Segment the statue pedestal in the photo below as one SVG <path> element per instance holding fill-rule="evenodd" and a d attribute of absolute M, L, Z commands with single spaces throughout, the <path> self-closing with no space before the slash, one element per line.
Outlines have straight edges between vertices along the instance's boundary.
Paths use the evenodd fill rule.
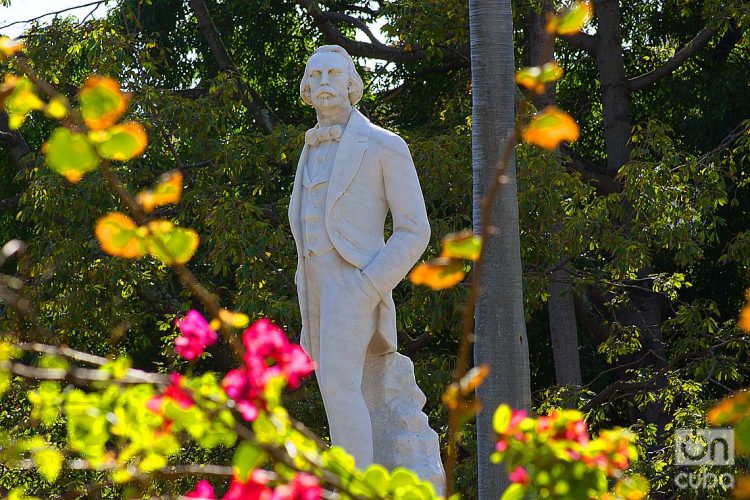
<path fill-rule="evenodd" d="M 409 358 L 397 353 L 389 353 L 381 356 L 368 356 L 365 362 L 362 388 L 372 421 L 374 462 L 382 465 L 391 470 L 399 466 L 407 468 L 418 474 L 420 478 L 430 481 L 440 495 L 445 495 L 445 475 L 441 459 L 438 435 L 430 428 L 427 416 L 421 411 L 427 399 L 416 384 L 413 363 Z M 372 383 L 375 379 L 379 383 Z"/>

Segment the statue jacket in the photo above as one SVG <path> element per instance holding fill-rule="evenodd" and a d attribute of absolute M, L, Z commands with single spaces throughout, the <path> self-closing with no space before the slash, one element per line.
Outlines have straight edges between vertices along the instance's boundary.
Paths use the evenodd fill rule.
<path fill-rule="evenodd" d="M 336 151 L 326 196 L 324 221 L 326 229 L 335 249 L 344 260 L 362 271 L 378 291 L 381 299 L 377 306 L 377 330 L 370 346 L 370 354 L 382 354 L 396 350 L 397 340 L 395 307 L 391 291 L 406 275 L 425 250 L 429 241 L 430 231 L 424 200 L 415 168 L 407 145 L 399 136 L 374 125 L 354 108 Z M 302 179 L 309 149 L 306 144 L 301 154 L 296 173 L 288 214 L 291 228 L 298 254 L 298 267 L 295 277 L 302 316 L 301 344 L 306 350 L 309 343 L 306 334 L 306 298 L 301 219 Z M 387 242 L 384 241 L 384 224 L 389 210 L 393 221 L 393 231 Z"/>

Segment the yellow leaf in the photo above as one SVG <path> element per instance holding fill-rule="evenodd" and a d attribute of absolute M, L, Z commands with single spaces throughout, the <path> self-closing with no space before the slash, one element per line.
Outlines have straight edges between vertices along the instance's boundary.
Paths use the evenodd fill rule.
<path fill-rule="evenodd" d="M 82 116 L 87 126 L 93 130 L 100 130 L 108 128 L 115 124 L 125 111 L 128 103 L 128 98 L 120 89 L 119 83 L 108 77 L 94 76 L 88 78 L 84 86 L 79 93 L 79 101 Z"/>
<path fill-rule="evenodd" d="M 593 7 L 588 0 L 583 2 L 574 2 L 571 6 L 560 13 L 550 18 L 547 24 L 546 29 L 548 33 L 562 35 L 571 35 L 580 31 L 591 19 L 593 15 Z"/>
<path fill-rule="evenodd" d="M 524 142 L 531 143 L 549 150 L 555 150 L 561 141 L 573 142 L 578 139 L 580 131 L 578 126 L 574 119 L 566 113 L 554 106 L 549 106 L 541 112 L 534 116 L 522 135 Z"/>
<path fill-rule="evenodd" d="M 79 181 L 85 173 L 97 169 L 99 162 L 99 158 L 84 134 L 74 133 L 62 126 L 53 131 L 48 141 L 43 145 L 42 150 L 45 156 L 45 160 L 50 169 L 66 177 L 68 181 L 75 183 Z"/>
<path fill-rule="evenodd" d="M 4 105 L 9 117 L 9 127 L 12 129 L 17 129 L 21 127 L 25 121 L 29 113 L 34 110 L 42 110 L 45 106 L 44 102 L 36 95 L 33 83 L 26 77 L 19 77 L 12 75 L 7 75 L 4 82 L 0 87 L 0 103 Z"/>
<path fill-rule="evenodd" d="M 224 323 L 230 325 L 235 328 L 242 328 L 246 327 L 249 323 L 249 318 L 246 314 L 230 311 L 226 309 L 221 309 L 219 315 L 220 320 Z"/>
<path fill-rule="evenodd" d="M 6 36 L 2 36 L 0 39 L 0 60 L 13 57 L 17 53 L 21 51 L 24 47 L 22 43 L 14 41 L 14 40 Z"/>
<path fill-rule="evenodd" d="M 68 110 L 67 106 L 67 102 L 64 98 L 60 97 L 56 97 L 51 99 L 45 108 L 45 113 L 52 118 L 59 120 L 63 119 L 67 116 Z"/>
<path fill-rule="evenodd" d="M 442 241 L 442 250 L 441 257 L 455 258 L 462 259 L 466 259 L 474 261 L 478 259 L 481 253 L 482 243 L 480 237 L 474 235 L 473 230 L 461 231 L 463 232 L 448 234 Z"/>
<path fill-rule="evenodd" d="M 183 187 L 183 177 L 180 171 L 174 170 L 161 175 L 159 181 L 153 190 L 143 190 L 137 194 L 137 200 L 142 206 L 145 212 L 150 213 L 157 207 L 169 204 L 175 204 L 180 201 Z"/>
<path fill-rule="evenodd" d="M 97 151 L 103 158 L 120 161 L 126 161 L 141 155 L 145 151 L 148 141 L 147 135 L 142 125 L 136 122 L 128 122 L 122 124 L 116 125 L 108 129 L 92 132 L 89 136 L 91 140 L 97 144 Z"/>
<path fill-rule="evenodd" d="M 416 285 L 424 285 L 429 287 L 434 290 L 440 290 L 450 288 L 463 280 L 465 276 L 463 262 L 459 260 L 442 257 L 425 263 L 420 264 L 413 269 L 409 276 L 410 281 Z"/>
<path fill-rule="evenodd" d="M 135 222 L 127 216 L 121 213 L 114 212 L 102 217 L 96 222 L 95 233 L 100 245 L 104 251 L 112 255 L 127 258 L 137 258 L 144 255 L 142 238 L 139 235 Z"/>

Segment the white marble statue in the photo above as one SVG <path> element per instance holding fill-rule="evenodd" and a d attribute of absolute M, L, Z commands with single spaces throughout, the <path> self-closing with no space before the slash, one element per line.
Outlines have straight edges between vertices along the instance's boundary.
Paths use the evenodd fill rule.
<path fill-rule="evenodd" d="M 362 98 L 363 84 L 349 55 L 341 46 L 329 45 L 318 48 L 308 60 L 300 87 L 301 98 L 316 109 L 318 124 L 306 133 L 289 207 L 289 218 L 298 254 L 297 284 L 302 323 L 301 344 L 317 364 L 316 373 L 328 417 L 332 442 L 348 450 L 362 469 L 374 462 L 390 467 L 405 466 L 431 482 L 442 492 L 445 484 L 437 434 L 430 429 L 422 408 L 426 399 L 415 383 L 412 361 L 396 352 L 396 312 L 391 291 L 401 281 L 423 253 L 429 241 L 430 228 L 416 171 L 407 144 L 397 135 L 376 126 L 352 106 Z M 384 224 L 389 210 L 393 220 L 393 233 L 385 243 Z"/>

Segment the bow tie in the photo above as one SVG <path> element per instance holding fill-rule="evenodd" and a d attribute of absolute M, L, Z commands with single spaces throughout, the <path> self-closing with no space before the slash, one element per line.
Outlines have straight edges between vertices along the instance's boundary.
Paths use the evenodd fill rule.
<path fill-rule="evenodd" d="M 334 125 L 329 127 L 323 127 L 313 128 L 307 131 L 305 135 L 305 143 L 310 146 L 315 146 L 322 142 L 333 140 L 338 141 L 341 137 L 343 131 L 341 126 L 337 125 Z"/>

